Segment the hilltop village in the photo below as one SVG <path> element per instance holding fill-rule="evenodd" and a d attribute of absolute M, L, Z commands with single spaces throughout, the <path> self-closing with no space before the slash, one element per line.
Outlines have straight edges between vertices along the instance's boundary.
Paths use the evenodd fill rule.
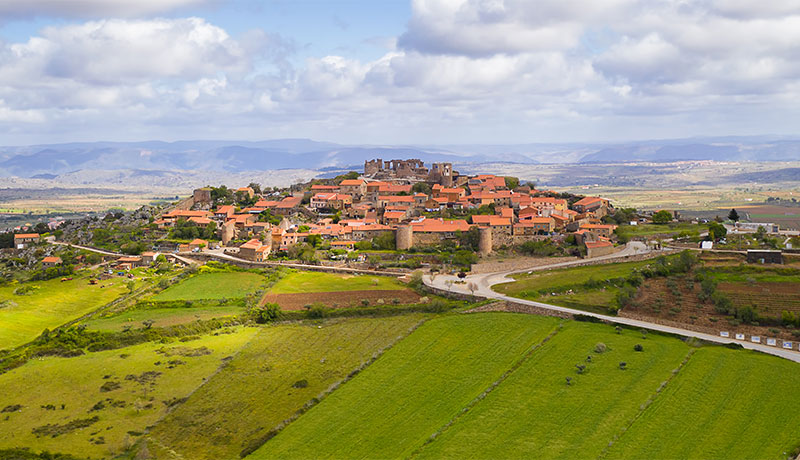
<path fill-rule="evenodd" d="M 263 261 L 272 256 L 282 256 L 301 243 L 347 251 L 359 248 L 375 249 L 418 250 L 434 247 L 474 247 L 480 255 L 487 255 L 498 249 L 518 246 L 530 241 L 552 240 L 561 244 L 569 237 L 577 252 L 589 258 L 613 252 L 614 245 L 611 239 L 616 225 L 603 222 L 603 218 L 615 211 L 608 200 L 598 197 L 582 197 L 538 190 L 531 184 L 520 184 L 517 178 L 488 175 L 465 176 L 454 171 L 450 163 L 433 163 L 429 169 L 419 160 L 375 160 L 365 162 L 363 174 L 352 173 L 330 180 L 319 180 L 287 190 L 264 191 L 255 185 L 234 189 L 208 187 L 195 190 L 191 198 L 183 201 L 152 223 L 159 229 L 182 234 L 187 227 L 194 227 L 207 237 L 218 239 L 220 247 L 238 248 L 238 257 L 252 261 Z M 194 251 L 217 246 L 205 237 L 180 247 L 181 251 Z"/>

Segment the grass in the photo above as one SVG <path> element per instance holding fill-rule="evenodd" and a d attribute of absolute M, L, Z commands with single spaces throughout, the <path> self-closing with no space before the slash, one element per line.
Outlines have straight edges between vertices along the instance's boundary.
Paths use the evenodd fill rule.
<path fill-rule="evenodd" d="M 800 402 L 796 397 L 800 384 L 797 364 L 754 352 L 734 352 L 720 348 L 703 348 L 698 351 L 654 403 L 609 450 L 607 458 L 761 458 L 784 458 L 800 444 Z"/>
<path fill-rule="evenodd" d="M 551 289 L 555 291 L 567 287 L 576 286 L 592 279 L 598 281 L 627 276 L 636 268 L 641 268 L 654 262 L 650 260 L 643 261 L 603 264 L 544 271 L 534 271 L 529 274 L 525 273 L 513 275 L 515 282 L 501 284 L 492 288 L 496 291 L 511 296 L 523 298 L 539 298 L 539 289 Z"/>
<path fill-rule="evenodd" d="M 394 347 L 357 377 L 332 394 L 288 427 L 248 458 L 406 458 L 432 434 L 456 416 L 464 406 L 477 397 L 509 368 L 528 350 L 555 328 L 559 320 L 552 318 L 496 313 L 476 315 L 455 315 L 431 320 Z"/>
<path fill-rule="evenodd" d="M 170 344 L 148 343 L 121 349 L 91 353 L 73 358 L 48 358 L 33 360 L 0 376 L 0 409 L 21 404 L 21 409 L 4 413 L 0 421 L 0 448 L 29 447 L 36 451 L 47 450 L 81 457 L 110 458 L 118 454 L 169 411 L 166 403 L 188 396 L 219 368 L 224 358 L 233 354 L 256 334 L 255 328 L 238 328 L 229 334 L 211 335 L 187 342 Z M 36 437 L 34 429 L 55 433 L 68 430 L 66 425 L 77 420 L 91 424 L 87 427 L 58 435 L 48 434 Z M 151 371 L 160 372 L 151 385 L 138 383 L 125 376 L 138 376 Z M 185 356 L 175 351 L 197 350 L 206 347 L 211 353 L 197 356 Z M 110 382 L 119 383 L 119 388 L 103 392 L 101 386 L 114 387 Z M 104 407 L 98 410 L 91 410 L 101 402 Z M 158 353 L 161 348 L 171 354 Z"/>
<path fill-rule="evenodd" d="M 273 286 L 269 293 L 275 294 L 321 292 L 334 292 L 368 290 L 397 290 L 406 287 L 393 278 L 378 276 L 354 275 L 340 275 L 320 272 L 300 271 L 294 271 L 284 277 Z"/>
<path fill-rule="evenodd" d="M 684 232 L 689 234 L 698 235 L 704 232 L 709 228 L 705 225 L 697 224 L 693 224 L 686 222 L 677 222 L 679 223 L 656 224 L 639 224 L 635 226 L 629 225 L 623 225 L 619 226 L 617 232 L 632 237 L 660 235 L 675 235 Z"/>
<path fill-rule="evenodd" d="M 794 283 L 800 283 L 800 270 L 791 270 L 783 269 L 779 272 L 767 268 L 757 267 L 747 267 L 743 269 L 727 270 L 723 268 L 712 268 L 708 270 L 708 274 L 717 281 L 721 282 L 742 283 L 749 283 L 750 281 L 759 282 Z"/>
<path fill-rule="evenodd" d="M 85 323 L 90 330 L 110 331 L 117 332 L 128 326 L 138 328 L 143 326 L 142 322 L 149 320 L 154 321 L 152 327 L 165 327 L 188 323 L 198 320 L 206 320 L 216 318 L 230 317 L 240 315 L 246 310 L 244 306 L 217 306 L 212 307 L 170 308 L 137 309 L 125 311 L 110 317 L 93 318 Z"/>
<path fill-rule="evenodd" d="M 44 329 L 51 329 L 78 318 L 99 308 L 128 291 L 125 285 L 127 279 L 115 277 L 102 282 L 104 289 L 99 285 L 89 286 L 87 276 L 75 275 L 73 280 L 62 282 L 58 279 L 21 283 L 0 287 L 0 349 L 12 348 L 28 342 L 40 335 Z M 24 286 L 33 286 L 37 288 L 24 295 L 15 295 L 14 290 Z"/>
<path fill-rule="evenodd" d="M 493 392 L 469 411 L 434 441 L 422 448 L 418 458 L 565 458 L 597 458 L 607 444 L 638 412 L 640 408 L 679 364 L 690 349 L 681 342 L 671 338 L 655 335 L 644 341 L 638 331 L 625 330 L 621 335 L 614 334 L 611 326 L 571 322 L 541 348 Z M 601 354 L 593 352 L 597 342 L 604 342 L 609 350 Z M 585 373 L 578 375 L 575 364 L 587 365 Z M 645 347 L 644 352 L 635 352 L 632 347 L 639 342 Z M 620 370 L 619 361 L 627 362 L 627 370 Z M 566 376 L 573 378 L 571 386 L 566 384 Z M 667 458 L 653 452 L 652 458 Z M 592 356 L 592 362 L 585 361 L 588 355 Z"/>
<path fill-rule="evenodd" d="M 608 307 L 616 304 L 616 296 L 619 291 L 617 287 L 609 287 L 605 289 L 580 290 L 571 294 L 562 294 L 555 296 L 546 296 L 539 298 L 550 304 L 592 312 L 603 314 L 608 314 Z"/>
<path fill-rule="evenodd" d="M 242 450 L 251 445 L 257 447 L 269 431 L 291 416 L 306 403 L 346 376 L 354 369 L 370 359 L 374 353 L 392 343 L 425 318 L 418 314 L 397 317 L 324 322 L 319 329 L 316 324 L 291 324 L 264 328 L 225 368 L 172 413 L 150 433 L 151 446 L 164 446 L 186 458 L 201 459 L 237 458 Z M 293 388 L 293 383 L 304 380 L 308 383 L 306 388 Z"/>
<path fill-rule="evenodd" d="M 152 298 L 155 301 L 195 300 L 244 298 L 248 294 L 255 291 L 266 279 L 261 275 L 249 272 L 210 272 L 195 275 L 175 285 L 169 287 Z"/>

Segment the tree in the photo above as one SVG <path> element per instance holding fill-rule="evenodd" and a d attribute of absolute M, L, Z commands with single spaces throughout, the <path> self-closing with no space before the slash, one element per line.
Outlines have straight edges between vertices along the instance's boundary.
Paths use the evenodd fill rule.
<path fill-rule="evenodd" d="M 267 303 L 262 307 L 255 310 L 253 315 L 255 322 L 259 324 L 263 324 L 277 320 L 281 317 L 281 309 L 279 305 L 275 303 Z"/>
<path fill-rule="evenodd" d="M 253 182 L 252 182 L 247 186 L 250 187 L 254 192 L 254 193 L 259 195 L 262 193 L 261 186 L 260 184 Z"/>
<path fill-rule="evenodd" d="M 711 222 L 708 227 L 709 229 L 709 240 L 714 241 L 721 239 L 726 237 L 727 233 L 727 229 L 721 223 L 715 222 Z"/>
<path fill-rule="evenodd" d="M 432 190 L 431 189 L 430 185 L 424 182 L 418 182 L 413 185 L 411 189 L 412 194 L 413 193 L 422 193 L 426 195 L 430 195 Z"/>
<path fill-rule="evenodd" d="M 653 214 L 652 219 L 653 223 L 660 224 L 665 224 L 671 222 L 673 218 L 672 213 L 666 210 L 661 210 Z"/>
<path fill-rule="evenodd" d="M 506 187 L 507 189 L 512 190 L 518 187 L 520 182 L 518 178 L 516 177 L 511 176 L 507 176 L 504 178 Z"/>
<path fill-rule="evenodd" d="M 155 320 L 149 319 L 146 320 L 142 321 L 142 323 L 145 329 L 150 329 L 153 325 Z"/>
<path fill-rule="evenodd" d="M 738 213 L 735 209 L 731 209 L 728 215 L 728 219 L 734 222 L 738 222 L 738 221 L 740 218 Z"/>

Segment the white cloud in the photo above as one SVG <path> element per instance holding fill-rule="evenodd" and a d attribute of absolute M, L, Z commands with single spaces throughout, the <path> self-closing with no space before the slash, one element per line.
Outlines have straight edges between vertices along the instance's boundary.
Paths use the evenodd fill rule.
<path fill-rule="evenodd" d="M 292 41 L 258 30 L 236 37 L 202 19 L 101 20 L 49 28 L 25 42 L 0 46 L 0 131 L 11 132 L 11 121 L 26 120 L 26 126 L 41 125 L 44 133 L 56 123 L 60 129 L 84 126 L 129 126 L 153 137 L 211 135 L 254 137 L 287 136 L 318 137 L 347 142 L 518 141 L 651 135 L 661 129 L 665 137 L 680 132 L 690 135 L 740 129 L 751 119 L 752 129 L 773 132 L 796 130 L 800 84 L 800 13 L 795 1 L 769 1 L 759 9 L 744 0 L 611 0 L 597 3 L 574 0 L 415 0 L 407 30 L 383 56 L 370 61 L 335 55 L 309 57 L 297 68 L 291 56 L 296 47 Z"/>
<path fill-rule="evenodd" d="M 194 6 L 208 2 L 208 0 L 75 0 L 26 0 L 22 1 L 10 0 L 1 0 L 0 5 L 0 18 L 19 18 L 43 16 L 84 18 L 89 17 L 134 17 L 161 13 L 185 7 Z"/>

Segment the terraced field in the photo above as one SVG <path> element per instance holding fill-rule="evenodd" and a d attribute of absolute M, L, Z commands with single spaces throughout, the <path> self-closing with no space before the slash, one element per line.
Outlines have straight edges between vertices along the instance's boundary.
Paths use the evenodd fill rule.
<path fill-rule="evenodd" d="M 528 351 L 556 328 L 558 319 L 497 313 L 477 315 L 461 315 L 431 320 L 393 348 L 356 378 L 342 387 L 288 427 L 248 458 L 406 458 L 432 434 L 457 416 L 464 407 L 477 397 Z"/>
<path fill-rule="evenodd" d="M 91 330 L 120 332 L 129 326 L 134 329 L 142 327 L 146 321 L 152 321 L 151 327 L 165 327 L 189 323 L 199 320 L 219 319 L 233 317 L 244 313 L 246 307 L 240 306 L 215 306 L 213 307 L 169 308 L 135 309 L 121 312 L 112 316 L 92 318 L 84 323 Z"/>
<path fill-rule="evenodd" d="M 0 287 L 0 350 L 18 346 L 36 338 L 47 328 L 51 329 L 89 313 L 112 301 L 127 291 L 125 286 L 126 278 L 113 278 L 102 282 L 104 287 L 88 285 L 88 276 L 75 276 L 73 280 L 63 282 L 58 279 L 30 282 Z M 20 295 L 15 293 L 19 288 L 31 287 L 30 292 Z"/>
<path fill-rule="evenodd" d="M 285 276 L 272 287 L 269 292 L 273 294 L 306 293 L 355 291 L 370 290 L 396 290 L 405 287 L 395 279 L 390 277 L 380 276 L 354 275 L 341 275 L 321 272 L 295 271 Z"/>
<path fill-rule="evenodd" d="M 71 358 L 39 358 L 0 376 L 0 448 L 22 447 L 71 454 L 78 457 L 110 458 L 124 451 L 144 433 L 146 428 L 164 416 L 172 405 L 178 403 L 198 387 L 224 363 L 224 358 L 229 357 L 250 340 L 257 330 L 253 328 L 239 328 L 229 334 L 209 335 L 190 341 L 170 344 L 148 343 L 117 350 L 102 351 Z"/>
<path fill-rule="evenodd" d="M 229 299 L 244 298 L 247 294 L 255 291 L 264 281 L 264 277 L 258 274 L 250 272 L 210 272 L 194 275 L 183 281 L 166 289 L 151 299 L 155 301 Z"/>
<path fill-rule="evenodd" d="M 556 319 L 508 314 L 478 314 L 466 316 L 454 315 L 430 321 L 356 377 L 274 437 L 247 459 L 288 458 L 673 458 L 783 458 L 800 445 L 800 402 L 794 396 L 800 389 L 799 365 L 774 357 L 714 346 L 695 348 L 675 338 L 624 330 L 618 333 L 609 325 L 566 321 L 559 330 Z M 601 354 L 595 348 L 600 341 L 607 347 Z M 643 351 L 633 350 L 639 343 Z"/>
<path fill-rule="evenodd" d="M 669 379 L 672 370 L 678 367 L 689 351 L 688 347 L 674 339 L 656 336 L 644 340 L 637 331 L 626 331 L 622 334 L 609 334 L 610 326 L 593 326 L 572 322 L 539 350 L 493 392 L 432 442 L 421 449 L 419 458 L 492 458 L 499 455 L 509 458 L 596 458 L 616 435 L 637 416 L 641 406 L 655 394 L 661 382 Z M 604 343 L 609 351 L 597 354 L 594 349 L 598 342 Z M 581 375 L 577 373 L 576 364 L 587 366 Z M 645 351 L 635 352 L 633 346 L 641 343 Z M 626 370 L 620 370 L 619 362 L 626 362 Z M 566 376 L 572 379 L 572 385 L 566 385 Z"/>
<path fill-rule="evenodd" d="M 355 319 L 306 325 L 294 324 L 263 328 L 253 340 L 218 374 L 154 428 L 148 438 L 148 450 L 159 458 L 173 458 L 170 452 L 192 459 L 217 459 L 238 458 L 242 451 L 253 450 L 262 444 L 271 430 L 293 415 L 307 403 L 347 376 L 352 371 L 371 359 L 373 355 L 405 335 L 426 318 L 420 314 L 378 319 Z"/>
<path fill-rule="evenodd" d="M 800 389 L 800 375 L 797 364 L 754 352 L 744 351 L 732 352 L 721 347 L 700 348 L 665 390 L 620 439 L 608 451 L 606 458 L 771 458 L 775 459 L 784 458 L 800 445 L 800 407 L 796 395 Z"/>

